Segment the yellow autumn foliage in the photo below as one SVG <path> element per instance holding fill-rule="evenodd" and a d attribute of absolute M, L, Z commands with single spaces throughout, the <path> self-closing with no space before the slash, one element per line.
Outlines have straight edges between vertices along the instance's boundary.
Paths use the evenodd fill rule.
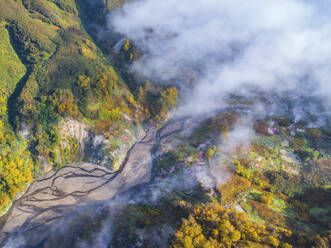
<path fill-rule="evenodd" d="M 286 239 L 286 235 L 284 235 L 283 230 L 259 225 L 249 219 L 246 213 L 242 213 L 232 209 L 226 208 L 217 203 L 209 203 L 209 204 L 192 208 L 190 216 L 186 219 L 183 219 L 182 225 L 180 227 L 175 233 L 172 241 L 170 245 L 171 248 L 198 248 L 241 247 L 278 247 L 280 244 L 285 247 L 290 247 L 289 244 L 285 242 L 281 242 L 282 239 Z"/>
<path fill-rule="evenodd" d="M 90 49 L 86 47 L 82 47 L 80 50 L 81 54 L 89 59 L 93 59 L 92 60 L 96 59 L 96 56 L 94 52 Z"/>
<path fill-rule="evenodd" d="M 5 123 L 0 119 L 0 210 L 6 207 L 15 196 L 18 193 L 24 188 L 27 183 L 31 182 L 33 178 L 32 174 L 33 164 L 26 149 L 26 144 L 16 138 L 16 136 L 12 133 L 11 129 L 7 128 Z"/>
<path fill-rule="evenodd" d="M 126 39 L 123 45 L 123 49 L 126 51 L 128 51 L 130 47 L 130 41 L 127 39 Z"/>

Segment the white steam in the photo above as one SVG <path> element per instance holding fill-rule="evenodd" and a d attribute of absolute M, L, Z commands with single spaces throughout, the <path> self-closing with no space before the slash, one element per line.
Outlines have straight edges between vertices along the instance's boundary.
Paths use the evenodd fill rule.
<path fill-rule="evenodd" d="M 201 187 L 206 191 L 224 183 L 228 180 L 228 174 L 221 168 L 215 165 L 211 168 L 204 166 L 195 165 L 184 169 L 181 173 L 167 177 L 163 180 L 154 183 L 144 187 L 144 189 L 137 191 L 120 194 L 105 203 L 104 207 L 108 210 L 107 216 L 103 220 L 99 229 L 94 231 L 91 238 L 87 241 L 84 240 L 77 243 L 75 247 L 84 248 L 90 247 L 91 239 L 94 248 L 103 248 L 108 247 L 113 238 L 116 238 L 112 232 L 112 231 L 116 230 L 116 225 L 119 223 L 113 223 L 116 221 L 116 217 L 128 206 L 134 204 L 155 204 L 172 192 L 174 190 L 186 193 L 192 193 L 196 187 Z M 162 239 L 162 234 L 156 234 L 160 237 L 153 237 Z"/>
<path fill-rule="evenodd" d="M 255 135 L 250 125 L 239 124 L 235 126 L 233 130 L 232 130 L 227 134 L 225 138 L 218 147 L 218 151 L 222 153 L 229 154 L 231 155 L 233 153 L 239 148 L 242 149 L 248 149 L 251 144 L 251 142 Z"/>
<path fill-rule="evenodd" d="M 25 242 L 24 238 L 20 236 L 21 237 L 18 237 L 14 239 L 13 238 L 9 239 L 3 247 L 4 248 L 18 248 L 23 247 L 25 246 Z"/>
<path fill-rule="evenodd" d="M 250 85 L 254 85 L 266 90 L 302 92 L 305 88 L 309 87 L 309 94 L 320 95 L 324 97 L 331 95 L 331 19 L 329 14 L 331 10 L 331 2 L 327 0 L 318 0 L 312 1 L 302 0 L 183 0 L 137 0 L 129 3 L 111 16 L 110 21 L 115 30 L 133 40 L 144 52 L 144 56 L 134 64 L 134 69 L 146 76 L 156 78 L 160 80 L 179 80 L 188 74 L 192 74 L 199 79 L 197 84 L 183 108 L 186 113 L 203 113 L 214 109 L 223 104 L 224 95 L 228 92 L 232 92 Z"/>

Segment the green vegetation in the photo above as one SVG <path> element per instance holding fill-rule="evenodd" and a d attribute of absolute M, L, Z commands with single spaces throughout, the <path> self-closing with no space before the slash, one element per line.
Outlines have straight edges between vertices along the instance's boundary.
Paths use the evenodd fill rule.
<path fill-rule="evenodd" d="M 66 137 L 66 144 L 60 146 L 60 152 L 62 160 L 62 164 L 68 164 L 72 162 L 73 162 L 79 158 L 79 144 L 76 139 L 73 138 L 69 136 L 70 137 Z M 61 166 L 61 164 L 57 166 Z"/>
<path fill-rule="evenodd" d="M 129 72 L 119 71 L 127 60 L 117 61 L 115 67 L 108 61 L 84 27 L 86 20 L 80 18 L 90 18 L 84 14 L 84 4 L 88 7 L 89 2 L 70 0 L 66 1 L 62 0 L 9 0 L 0 7 L 0 99 L 1 141 L 0 154 L 3 158 L 2 163 L 3 168 L 7 168 L 14 161 L 24 158 L 25 163 L 17 162 L 18 167 L 15 175 L 19 177 L 27 177 L 14 182 L 9 179 L 11 173 L 0 168 L 1 178 L 1 194 L 5 200 L 7 195 L 11 200 L 18 191 L 23 189 L 25 184 L 30 181 L 42 171 L 42 165 L 45 161 L 48 165 L 58 168 L 67 163 L 82 159 L 77 142 L 68 137 L 60 137 L 58 124 L 60 120 L 66 117 L 86 123 L 88 129 L 96 134 L 101 134 L 110 139 L 118 139 L 126 128 L 132 129 L 136 125 L 151 117 L 155 120 L 162 121 L 170 110 L 175 104 L 178 96 L 176 88 L 149 89 L 145 81 L 141 85 Z M 134 58 L 135 49 L 128 39 L 123 46 L 121 54 L 131 62 Z M 97 3 L 98 8 L 88 8 L 88 14 L 99 17 L 94 11 L 106 12 L 107 6 Z M 24 129 L 28 131 L 28 139 L 24 140 L 18 133 Z M 10 150 L 18 150 L 14 157 L 7 157 Z M 113 7 L 122 3 L 122 1 L 109 3 Z M 10 201 L 6 200 L 0 206 L 4 206 Z M 143 91 L 139 92 L 140 86 Z"/>
<path fill-rule="evenodd" d="M 217 147 L 215 146 L 211 146 L 213 147 L 210 147 L 206 150 L 205 155 L 206 158 L 210 160 L 216 153 L 217 149 Z"/>
<path fill-rule="evenodd" d="M 328 154 L 316 148 L 314 141 L 322 143 L 326 136 L 321 136 L 322 130 L 305 130 L 303 134 L 292 136 L 287 128 L 289 123 L 284 120 L 279 122 L 279 126 L 287 126 L 278 135 L 271 135 L 266 132 L 256 136 L 248 149 L 238 149 L 237 153 L 228 155 L 216 152 L 217 147 L 209 144 L 215 144 L 220 136 L 226 140 L 226 132 L 230 131 L 233 126 L 229 118 L 230 114 L 223 114 L 209 119 L 200 124 L 189 139 L 178 139 L 176 148 L 169 151 L 160 157 L 157 164 L 162 176 L 166 172 L 178 173 L 180 167 L 184 161 L 186 165 L 188 157 L 193 159 L 193 164 L 199 161 L 192 158 L 198 158 L 201 153 L 197 148 L 190 153 L 180 148 L 192 146 L 196 148 L 207 142 L 208 146 L 203 149 L 203 154 L 209 164 L 222 166 L 230 175 L 226 182 L 216 187 L 217 191 L 208 201 L 213 203 L 201 203 L 197 205 L 192 204 L 191 200 L 180 203 L 188 211 L 186 216 L 177 228 L 169 247 L 324 247 L 328 247 L 330 243 L 330 200 L 330 159 Z M 198 189 L 190 195 L 194 198 L 201 194 Z M 256 234 L 249 233 L 249 229 L 256 230 Z M 238 209 L 246 213 L 238 213 Z M 297 157 L 290 160 L 290 156 Z"/>
<path fill-rule="evenodd" d="M 14 91 L 16 86 L 19 82 L 26 72 L 26 68 L 21 62 L 14 49 L 11 44 L 9 34 L 5 22 L 1 22 L 0 25 L 0 210 L 3 210 L 14 198 L 17 193 L 24 189 L 27 183 L 32 181 L 33 164 L 28 151 L 26 142 L 14 134 L 8 121 L 7 106 L 8 99 Z"/>
<path fill-rule="evenodd" d="M 10 38 L 7 30 L 4 23 L 0 27 L 0 86 L 2 89 L 3 93 L 7 95 L 7 97 L 13 92 L 17 84 L 26 72 L 24 65 L 22 64 L 10 42 Z"/>
<path fill-rule="evenodd" d="M 22 140 L 17 138 L 10 129 L 6 128 L 0 119 L 0 206 L 0 210 L 6 207 L 7 204 L 9 204 L 10 200 L 13 200 L 17 193 L 24 189 L 27 183 L 31 182 L 33 178 L 32 172 L 33 170 L 33 163 L 27 150 L 26 143 Z"/>
<path fill-rule="evenodd" d="M 216 203 L 194 207 L 190 214 L 189 218 L 183 220 L 181 227 L 175 233 L 174 238 L 170 247 L 177 248 L 200 247 L 202 248 L 225 247 L 292 247 L 288 242 L 292 232 L 286 229 L 269 226 L 260 226 L 250 221 L 249 217 L 244 213 L 240 213 L 234 210 L 227 209 Z"/>

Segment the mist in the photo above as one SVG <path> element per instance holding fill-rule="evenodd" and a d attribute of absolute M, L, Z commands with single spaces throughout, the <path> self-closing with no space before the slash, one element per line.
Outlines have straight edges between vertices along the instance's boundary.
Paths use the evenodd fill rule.
<path fill-rule="evenodd" d="M 243 123 L 237 124 L 226 136 L 224 140 L 222 140 L 218 146 L 218 150 L 219 152 L 231 155 L 231 154 L 235 153 L 238 148 L 244 149 L 248 149 L 255 134 L 253 132 L 250 120 L 245 122 L 247 124 Z"/>
<path fill-rule="evenodd" d="M 271 91 L 281 94 L 285 92 L 293 96 L 300 95 L 318 97 L 327 107 L 331 102 L 327 99 L 331 92 L 331 85 L 329 81 L 331 74 L 331 24 L 330 20 L 331 2 L 324 0 L 309 1 L 305 0 L 273 0 L 269 1 L 259 0 L 246 1 L 242 0 L 229 0 L 225 1 L 213 0 L 139 0 L 128 3 L 109 17 L 109 24 L 118 32 L 129 38 L 142 50 L 144 55 L 133 65 L 132 69 L 149 78 L 155 79 L 161 83 L 170 82 L 183 85 L 185 78 L 193 75 L 196 79 L 195 86 L 187 95 L 178 111 L 184 113 L 199 114 L 214 110 L 227 104 L 224 99 L 228 93 L 242 91 L 254 87 L 267 91 Z"/>

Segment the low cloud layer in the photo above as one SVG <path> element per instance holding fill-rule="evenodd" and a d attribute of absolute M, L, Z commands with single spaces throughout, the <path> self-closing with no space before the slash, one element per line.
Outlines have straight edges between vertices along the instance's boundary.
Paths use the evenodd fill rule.
<path fill-rule="evenodd" d="M 139 47 L 144 51 L 144 56 L 134 64 L 133 68 L 145 76 L 163 81 L 174 80 L 178 83 L 188 75 L 197 77 L 197 84 L 182 108 L 183 112 L 203 113 L 219 107 L 224 104 L 224 95 L 229 92 L 236 92 L 243 89 L 247 86 L 257 86 L 265 90 L 286 91 L 303 94 L 303 92 L 325 98 L 331 95 L 331 23 L 329 14 L 331 10 L 331 3 L 326 0 L 273 0 L 269 1 L 259 0 L 180 0 L 137 0 L 129 3 L 119 10 L 111 15 L 110 22 L 116 31 L 130 38 Z"/>

